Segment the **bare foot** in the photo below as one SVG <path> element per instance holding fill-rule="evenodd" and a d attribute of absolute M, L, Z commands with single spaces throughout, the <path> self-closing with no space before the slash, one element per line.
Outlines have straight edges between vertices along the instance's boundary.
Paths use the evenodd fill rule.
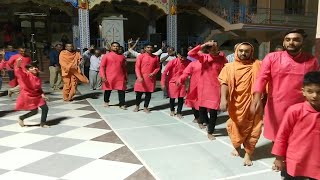
<path fill-rule="evenodd" d="M 200 129 L 204 129 L 206 127 L 202 124 L 198 124 L 198 125 Z"/>
<path fill-rule="evenodd" d="M 253 164 L 251 158 L 251 156 L 247 153 L 245 153 L 244 160 L 244 166 L 252 166 Z"/>
<path fill-rule="evenodd" d="M 177 116 L 180 120 L 181 119 L 183 118 L 182 114 L 177 114 Z"/>
<path fill-rule="evenodd" d="M 20 119 L 19 118 L 18 123 L 21 127 L 22 127 L 26 126 L 24 125 L 24 121 Z"/>
<path fill-rule="evenodd" d="M 231 155 L 236 157 L 240 156 L 240 148 L 238 148 L 234 149 L 231 153 Z"/>
<path fill-rule="evenodd" d="M 104 107 L 109 108 L 109 103 L 104 103 Z"/>
<path fill-rule="evenodd" d="M 50 126 L 45 124 L 42 124 L 41 122 L 40 127 L 45 128 L 50 128 Z"/>
<path fill-rule="evenodd" d="M 209 140 L 215 140 L 216 139 L 213 134 L 207 134 Z"/>
<path fill-rule="evenodd" d="M 198 123 L 198 119 L 195 118 L 192 122 L 194 123 Z"/>
<path fill-rule="evenodd" d="M 170 116 L 174 116 L 175 115 L 175 111 L 171 111 L 170 114 Z"/>
<path fill-rule="evenodd" d="M 127 110 L 127 108 L 124 104 L 123 106 L 119 106 L 120 109 Z"/>
<path fill-rule="evenodd" d="M 8 96 L 11 97 L 12 97 L 13 92 L 8 90 Z"/>
<path fill-rule="evenodd" d="M 146 113 L 150 113 L 150 111 L 146 106 L 143 111 Z"/>
<path fill-rule="evenodd" d="M 136 106 L 134 110 L 132 111 L 137 112 L 139 111 L 139 106 Z"/>

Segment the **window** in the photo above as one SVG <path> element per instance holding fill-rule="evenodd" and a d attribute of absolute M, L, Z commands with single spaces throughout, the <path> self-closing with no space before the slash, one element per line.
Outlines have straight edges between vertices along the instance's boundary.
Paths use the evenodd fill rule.
<path fill-rule="evenodd" d="M 305 10 L 305 0 L 285 0 L 285 13 L 288 14 L 304 14 Z"/>

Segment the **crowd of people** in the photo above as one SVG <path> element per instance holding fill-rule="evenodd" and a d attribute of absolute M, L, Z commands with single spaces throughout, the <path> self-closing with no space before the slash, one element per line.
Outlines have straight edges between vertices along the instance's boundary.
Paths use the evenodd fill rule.
<path fill-rule="evenodd" d="M 304 31 L 299 29 L 294 29 L 284 34 L 283 45 L 275 52 L 269 53 L 262 61 L 254 58 L 254 46 L 248 42 L 239 43 L 235 45 L 233 55 L 226 58 L 223 52 L 219 52 L 218 43 L 213 40 L 188 48 L 188 52 L 183 50 L 176 52 L 174 48 L 164 46 L 155 53 L 153 43 L 146 43 L 139 53 L 134 50 L 137 42 L 129 41 L 129 51 L 125 52 L 118 42 L 111 42 L 109 52 L 92 47 L 85 49 L 83 55 L 73 49 L 73 45 L 67 42 L 64 47 L 58 43 L 50 53 L 50 85 L 53 90 L 63 89 L 63 100 L 67 102 L 72 101 L 77 89 L 77 82 L 88 83 L 91 90 L 103 89 L 104 93 L 104 106 L 108 109 L 112 90 L 118 90 L 119 106 L 122 110 L 127 110 L 125 98 L 128 78 L 126 59 L 125 54 L 129 53 L 136 58 L 135 67 L 136 80 L 134 86 L 136 97 L 134 112 L 139 112 L 143 93 L 145 97 L 143 109 L 144 113 L 150 113 L 149 105 L 152 94 L 155 90 L 157 73 L 161 72 L 161 86 L 164 98 L 169 98 L 170 110 L 170 115 L 183 118 L 182 108 L 184 104 L 193 109 L 194 121 L 202 130 L 206 125 L 208 139 L 214 140 L 218 111 L 228 111 L 229 117 L 226 128 L 234 149 L 231 154 L 235 156 L 240 156 L 242 146 L 245 152 L 243 165 L 251 166 L 255 148 L 264 127 L 264 136 L 274 143 L 272 152 L 276 157 L 273 169 L 280 172 L 285 179 L 320 179 L 319 155 L 320 141 L 320 81 L 319 62 L 314 56 L 302 51 L 306 35 Z M 17 52 L 12 51 L 9 47 L 7 52 L 1 54 L 4 59 L 0 65 L 0 69 L 6 68 L 10 77 L 10 84 L 20 90 L 16 105 L 16 110 L 29 110 L 30 112 L 19 117 L 19 125 L 24 126 L 23 120 L 37 113 L 39 106 L 42 110 L 40 126 L 47 127 L 46 120 L 48 111 L 37 68 L 25 54 L 25 48 L 19 48 Z M 177 111 L 175 111 L 175 102 L 177 98 Z M 263 103 L 264 97 L 268 101 Z M 10 90 L 9 95 L 14 91 Z"/>

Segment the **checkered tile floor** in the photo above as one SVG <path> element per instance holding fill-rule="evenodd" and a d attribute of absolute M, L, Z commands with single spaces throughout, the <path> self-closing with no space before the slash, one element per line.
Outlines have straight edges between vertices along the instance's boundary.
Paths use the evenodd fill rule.
<path fill-rule="evenodd" d="M 131 180 L 150 180 L 154 178 L 144 166 L 98 114 L 86 100 L 78 100 L 71 103 L 64 103 L 61 98 L 62 96 L 60 92 L 54 92 L 47 95 L 50 99 L 48 103 L 49 107 L 49 113 L 47 121 L 51 128 L 39 128 L 40 113 L 37 115 L 25 120 L 26 127 L 20 127 L 17 123 L 18 116 L 26 112 L 17 112 L 13 111 L 15 103 L 14 98 L 11 99 L 6 96 L 0 96 L 0 180 L 17 180 L 21 179 L 28 180 L 103 180 L 120 180 L 124 179 Z"/>

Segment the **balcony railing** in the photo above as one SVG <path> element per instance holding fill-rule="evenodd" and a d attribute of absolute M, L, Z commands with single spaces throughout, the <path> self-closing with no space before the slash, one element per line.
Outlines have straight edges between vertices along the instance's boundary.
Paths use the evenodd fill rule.
<path fill-rule="evenodd" d="M 239 23 L 254 24 L 290 25 L 309 26 L 313 26 L 316 24 L 317 16 L 315 13 L 306 12 L 302 13 L 296 13 L 292 12 L 291 14 L 287 14 L 284 9 L 271 9 L 267 8 L 247 7 L 246 5 L 233 3 L 229 0 L 218 0 L 213 4 L 206 4 L 206 8 L 223 18 L 230 23 L 233 24 Z"/>

